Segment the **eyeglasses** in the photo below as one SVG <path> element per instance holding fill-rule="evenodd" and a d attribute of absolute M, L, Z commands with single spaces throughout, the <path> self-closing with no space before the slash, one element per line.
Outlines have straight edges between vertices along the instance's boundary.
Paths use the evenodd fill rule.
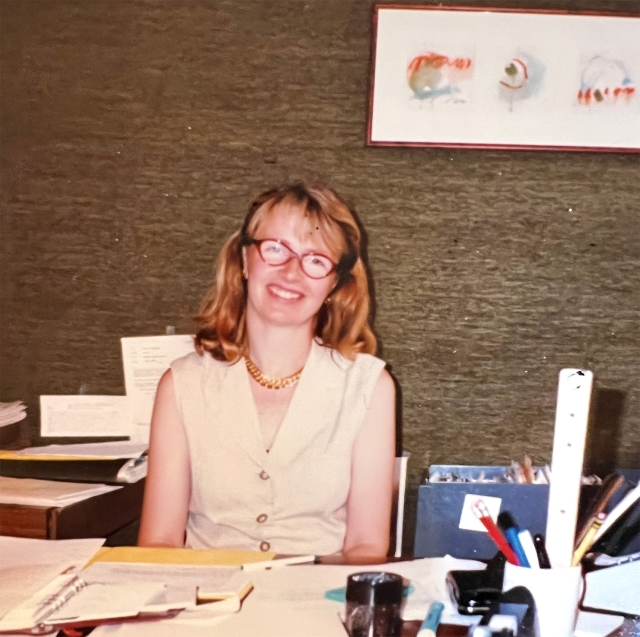
<path fill-rule="evenodd" d="M 262 259 L 266 263 L 271 266 L 276 266 L 283 265 L 293 258 L 297 258 L 305 275 L 313 279 L 320 279 L 324 278 L 333 272 L 337 266 L 330 258 L 325 255 L 312 252 L 308 252 L 301 255 L 295 252 L 285 243 L 282 240 L 266 238 L 267 239 L 251 239 L 249 244 L 255 244 Z"/>

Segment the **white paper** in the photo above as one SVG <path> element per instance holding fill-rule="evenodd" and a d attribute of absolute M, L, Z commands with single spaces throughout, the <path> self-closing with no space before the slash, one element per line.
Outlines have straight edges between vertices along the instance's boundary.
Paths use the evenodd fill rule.
<path fill-rule="evenodd" d="M 578 618 L 575 630 L 575 637 L 606 637 L 612 633 L 622 625 L 624 621 L 623 616 L 609 615 L 580 611 L 578 615 Z"/>
<path fill-rule="evenodd" d="M 83 578 L 89 582 L 115 583 L 120 582 L 145 582 L 149 581 L 162 582 L 168 585 L 167 597 L 173 599 L 183 598 L 190 593 L 195 604 L 196 588 L 200 591 L 200 597 L 213 597 L 217 595 L 223 596 L 233 594 L 242 589 L 250 580 L 249 576 L 237 567 L 187 565 L 117 562 L 98 562 L 93 564 L 83 572 Z"/>
<path fill-rule="evenodd" d="M 0 536 L 0 608 L 0 617 L 35 593 L 63 571 L 71 567 L 82 568 L 104 543 L 104 539 L 55 540 L 45 540 Z"/>
<path fill-rule="evenodd" d="M 104 396 L 71 395 L 67 396 L 40 396 L 41 424 L 41 436 L 77 437 L 85 437 L 130 436 L 131 429 L 126 396 Z"/>
<path fill-rule="evenodd" d="M 136 615 L 145 608 L 147 602 L 162 593 L 165 588 L 164 584 L 155 582 L 130 584 L 121 583 L 115 584 L 92 583 L 82 589 L 73 597 L 58 611 L 45 620 L 45 624 L 54 624 L 72 620 L 79 621 L 86 621 L 111 617 L 130 617 Z"/>
<path fill-rule="evenodd" d="M 582 604 L 584 607 L 614 612 L 626 613 L 632 615 L 640 615 L 640 562 L 636 561 L 590 572 L 585 577 L 586 590 Z"/>
<path fill-rule="evenodd" d="M 478 621 L 477 617 L 463 617 L 452 612 L 445 586 L 445 575 L 451 569 L 482 569 L 486 566 L 479 562 L 455 559 L 448 556 L 444 558 L 432 558 L 364 567 L 312 565 L 294 566 L 252 573 L 254 590 L 243 603 L 242 611 L 217 622 L 212 618 L 205 618 L 186 612 L 170 620 L 132 626 L 101 626 L 92 633 L 92 637 L 173 637 L 178 634 L 194 637 L 286 637 L 303 634 L 315 637 L 347 637 L 339 616 L 345 604 L 325 599 L 324 594 L 327 590 L 345 587 L 348 575 L 355 572 L 384 570 L 397 573 L 410 580 L 414 588 L 403 614 L 405 620 L 423 620 L 432 601 L 444 601 L 446 608 L 441 621 L 468 625 Z"/>
<path fill-rule="evenodd" d="M 111 459 L 138 458 L 147 450 L 148 445 L 145 443 L 126 441 L 108 441 L 110 442 L 75 444 L 61 445 L 50 445 L 39 447 L 31 447 L 14 452 L 18 455 L 31 456 L 46 455 L 71 456 L 91 458 Z"/>
<path fill-rule="evenodd" d="M 157 386 L 161 376 L 169 367 L 172 361 L 194 351 L 193 337 L 189 335 L 165 335 L 145 337 L 126 337 L 121 339 L 126 394 L 129 400 L 130 419 L 132 424 L 131 439 L 142 442 L 148 442 L 153 405 Z"/>
<path fill-rule="evenodd" d="M 23 478 L 12 478 L 0 476 L 0 503 L 31 506 L 50 507 L 64 506 L 108 492 L 122 488 L 123 487 L 113 485 L 78 483 L 58 481 L 53 481 Z"/>
<path fill-rule="evenodd" d="M 20 401 L 16 401 L 11 403 L 0 403 L 0 427 L 18 422 L 22 420 L 26 417 L 26 406 Z"/>
<path fill-rule="evenodd" d="M 431 603 L 438 600 L 445 604 L 442 622 L 465 624 L 477 622 L 477 618 L 461 617 L 455 610 L 449 598 L 445 583 L 446 574 L 451 570 L 458 569 L 481 570 L 487 568 L 484 563 L 471 560 L 461 560 L 447 556 L 443 558 L 425 558 L 411 561 L 358 567 L 354 566 L 305 565 L 285 567 L 251 574 L 254 590 L 249 598 L 256 597 L 268 604 L 278 604 L 284 600 L 288 603 L 304 605 L 308 603 L 316 603 L 323 599 L 332 605 L 336 612 L 340 611 L 345 604 L 324 599 L 324 595 L 329 590 L 346 587 L 347 576 L 354 572 L 373 571 L 384 571 L 396 573 L 410 581 L 414 591 L 408 596 L 403 612 L 403 620 L 424 620 Z"/>
<path fill-rule="evenodd" d="M 493 521 L 496 521 L 500 511 L 502 499 L 497 497 L 475 494 L 466 494 L 461 513 L 459 525 L 460 529 L 482 532 L 487 533 L 487 529 L 478 518 L 473 511 L 473 506 L 479 499 L 483 501 L 487 508 Z"/>

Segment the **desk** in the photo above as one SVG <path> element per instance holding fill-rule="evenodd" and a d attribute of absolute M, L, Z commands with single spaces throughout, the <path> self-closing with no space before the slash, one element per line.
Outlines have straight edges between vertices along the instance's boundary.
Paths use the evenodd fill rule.
<path fill-rule="evenodd" d="M 99 537 L 105 538 L 140 517 L 145 481 L 141 480 L 135 483 L 123 485 L 123 488 L 86 499 L 64 507 L 40 507 L 0 504 L 0 535 L 23 537 L 39 539 L 69 539 Z"/>
<path fill-rule="evenodd" d="M 92 637 L 172 637 L 176 634 L 187 637 L 253 637 L 260 635 L 271 637 L 292 637 L 303 634 L 319 637 L 347 637 L 337 617 L 341 605 L 323 600 L 323 592 L 344 584 L 347 572 L 362 570 L 360 566 L 336 568 L 324 565 L 286 567 L 269 571 L 256 571 L 252 576 L 255 588 L 245 600 L 240 613 L 225 618 L 215 617 L 190 618 L 181 614 L 172 619 L 143 624 L 100 627 Z M 430 594 L 424 586 L 430 579 L 430 574 L 421 583 L 418 573 L 426 573 L 427 564 L 415 564 L 416 570 L 406 563 L 402 567 L 402 571 L 416 583 L 415 595 Z M 617 637 L 640 637 L 640 621 L 626 620 L 625 624 L 611 635 Z M 468 627 L 442 624 L 437 631 L 438 637 L 467 637 Z M 403 626 L 402 637 L 415 637 L 420 625 L 420 621 L 406 621 Z M 379 566 L 380 570 L 394 570 L 400 563 Z M 206 605 L 200 609 L 206 614 Z M 437 569 L 430 569 L 434 576 Z"/>

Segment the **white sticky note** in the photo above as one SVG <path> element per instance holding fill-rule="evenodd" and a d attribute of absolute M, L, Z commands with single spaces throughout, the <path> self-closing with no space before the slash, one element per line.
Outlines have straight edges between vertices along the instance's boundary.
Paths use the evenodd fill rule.
<path fill-rule="evenodd" d="M 464 501 L 459 524 L 459 529 L 475 531 L 486 532 L 488 531 L 474 513 L 472 508 L 475 503 L 480 499 L 484 502 L 489 512 L 492 519 L 496 521 L 500 511 L 502 499 L 497 497 L 485 496 L 477 494 L 467 494 Z"/>

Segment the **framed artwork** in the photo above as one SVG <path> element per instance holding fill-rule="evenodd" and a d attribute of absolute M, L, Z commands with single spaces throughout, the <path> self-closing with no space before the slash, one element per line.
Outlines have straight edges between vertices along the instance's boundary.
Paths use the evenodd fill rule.
<path fill-rule="evenodd" d="M 374 39 L 367 144 L 390 147 L 398 145 L 487 148 L 514 148 L 591 151 L 640 152 L 640 15 L 577 13 L 415 5 L 379 5 L 374 7 Z"/>

